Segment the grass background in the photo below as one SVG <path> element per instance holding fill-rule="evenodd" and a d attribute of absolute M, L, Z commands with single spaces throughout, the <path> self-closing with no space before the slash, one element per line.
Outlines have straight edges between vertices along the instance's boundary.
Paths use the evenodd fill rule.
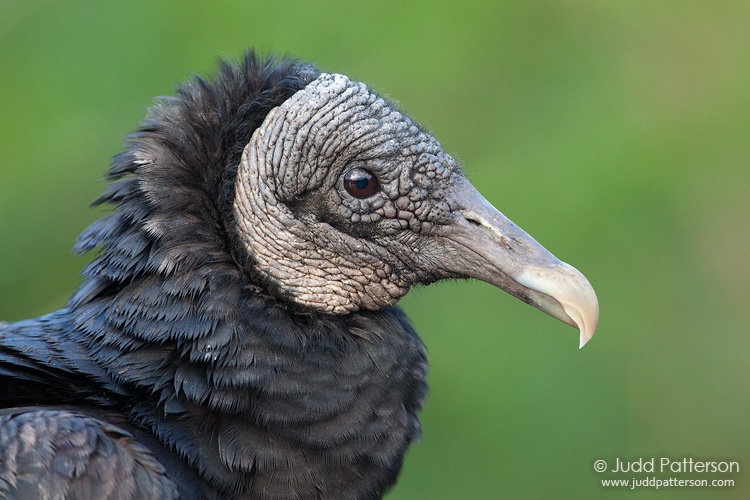
<path fill-rule="evenodd" d="M 121 150 L 121 138 L 136 126 L 154 96 L 171 94 L 176 84 L 193 73 L 211 74 L 218 56 L 236 57 L 246 47 L 297 55 L 328 71 L 343 72 L 394 98 L 404 110 L 426 125 L 466 169 L 475 185 L 500 209 L 562 259 L 583 270 L 599 293 L 601 325 L 594 341 L 578 352 L 576 332 L 487 285 L 476 282 L 443 283 L 414 291 L 401 302 L 429 347 L 431 391 L 423 415 L 423 442 L 410 448 L 402 476 L 388 499 L 603 498 L 748 498 L 750 494 L 750 403 L 747 398 L 750 376 L 750 263 L 750 3 L 689 1 L 445 1 L 380 2 L 198 1 L 69 2 L 0 0 L 0 319 L 14 320 L 45 313 L 62 305 L 76 285 L 84 260 L 68 253 L 77 234 L 101 214 L 86 207 L 103 190 L 102 178 L 112 155 Z M 661 457 L 739 460 L 740 474 L 674 474 L 679 478 L 736 480 L 735 488 L 613 490 L 600 487 L 601 477 L 628 479 L 630 474 L 595 474 L 593 461 Z"/>

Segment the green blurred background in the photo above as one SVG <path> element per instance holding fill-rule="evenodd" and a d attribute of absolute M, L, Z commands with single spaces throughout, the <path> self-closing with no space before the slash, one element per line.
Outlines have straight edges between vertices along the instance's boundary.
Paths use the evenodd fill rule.
<path fill-rule="evenodd" d="M 86 207 L 101 192 L 109 158 L 122 149 L 122 137 L 135 128 L 154 96 L 170 94 L 190 73 L 211 74 L 218 56 L 236 57 L 246 47 L 294 54 L 330 71 L 346 73 L 395 99 L 404 110 L 426 125 L 466 169 L 475 185 L 500 209 L 562 259 L 582 269 L 597 290 L 602 311 L 598 335 L 580 352 L 576 332 L 488 285 L 476 282 L 450 282 L 416 290 L 401 302 L 429 347 L 431 391 L 423 415 L 423 441 L 410 449 L 401 478 L 388 499 L 596 498 L 750 498 L 750 362 L 750 263 L 750 1 L 630 1 L 292 2 L 212 1 L 56 2 L 0 0 L 0 319 L 15 320 L 44 313 L 61 306 L 79 281 L 78 273 L 86 261 L 68 253 L 77 234 L 103 212 Z M 601 478 L 630 479 L 630 474 L 595 474 L 593 461 L 661 457 L 739 460 L 740 474 L 673 474 L 679 478 L 736 480 L 734 489 L 603 489 Z"/>

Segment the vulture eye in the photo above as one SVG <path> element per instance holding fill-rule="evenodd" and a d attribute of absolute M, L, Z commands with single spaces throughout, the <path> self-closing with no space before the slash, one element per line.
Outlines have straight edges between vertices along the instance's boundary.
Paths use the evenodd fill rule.
<path fill-rule="evenodd" d="M 378 191 L 379 187 L 379 182 L 374 174 L 369 170 L 362 168 L 355 168 L 348 171 L 344 177 L 344 186 L 347 192 L 356 198 L 362 199 L 370 197 Z"/>

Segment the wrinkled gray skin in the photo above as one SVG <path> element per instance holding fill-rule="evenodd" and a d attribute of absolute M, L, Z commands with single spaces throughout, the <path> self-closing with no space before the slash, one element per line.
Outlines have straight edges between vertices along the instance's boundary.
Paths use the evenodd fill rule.
<path fill-rule="evenodd" d="M 238 177 L 235 208 L 241 236 L 267 279 L 280 284 L 294 302 L 322 312 L 340 314 L 363 309 L 375 310 L 393 304 L 407 292 L 411 284 L 449 276 L 430 262 L 431 254 L 416 238 L 435 224 L 447 223 L 452 208 L 441 187 L 448 188 L 457 169 L 454 160 L 442 151 L 436 140 L 423 132 L 407 118 L 359 83 L 353 82 L 343 75 L 324 74 L 271 112 L 245 149 Z M 325 193 L 319 201 L 352 224 L 375 223 L 376 233 L 385 237 L 367 240 L 339 231 L 310 212 L 295 215 L 286 204 L 304 193 L 317 190 Z M 357 199 L 346 192 L 340 180 L 345 172 L 354 167 L 368 168 L 377 176 L 382 190 L 369 198 Z"/>
<path fill-rule="evenodd" d="M 592 336 L 598 319 L 598 305 L 593 290 L 581 273 L 558 260 L 488 203 L 468 182 L 452 158 L 442 150 L 438 142 L 361 83 L 351 81 L 344 75 L 323 74 L 274 110 L 253 135 L 244 152 L 237 179 L 234 209 L 240 238 L 254 260 L 254 268 L 270 289 L 299 305 L 326 313 L 343 314 L 362 309 L 376 310 L 397 302 L 413 285 L 451 277 L 474 277 L 495 285 L 581 331 L 581 346 Z M 381 189 L 367 199 L 356 199 L 342 186 L 344 173 L 357 166 L 374 172 Z"/>

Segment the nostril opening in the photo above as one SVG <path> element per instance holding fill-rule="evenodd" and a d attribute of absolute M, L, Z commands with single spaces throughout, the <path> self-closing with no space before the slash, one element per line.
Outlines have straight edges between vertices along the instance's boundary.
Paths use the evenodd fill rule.
<path fill-rule="evenodd" d="M 485 223 L 481 221 L 479 217 L 472 213 L 464 213 L 464 216 L 467 222 L 468 222 L 474 226 L 494 241 L 504 246 L 508 246 L 507 240 L 505 236 L 495 231 Z"/>

